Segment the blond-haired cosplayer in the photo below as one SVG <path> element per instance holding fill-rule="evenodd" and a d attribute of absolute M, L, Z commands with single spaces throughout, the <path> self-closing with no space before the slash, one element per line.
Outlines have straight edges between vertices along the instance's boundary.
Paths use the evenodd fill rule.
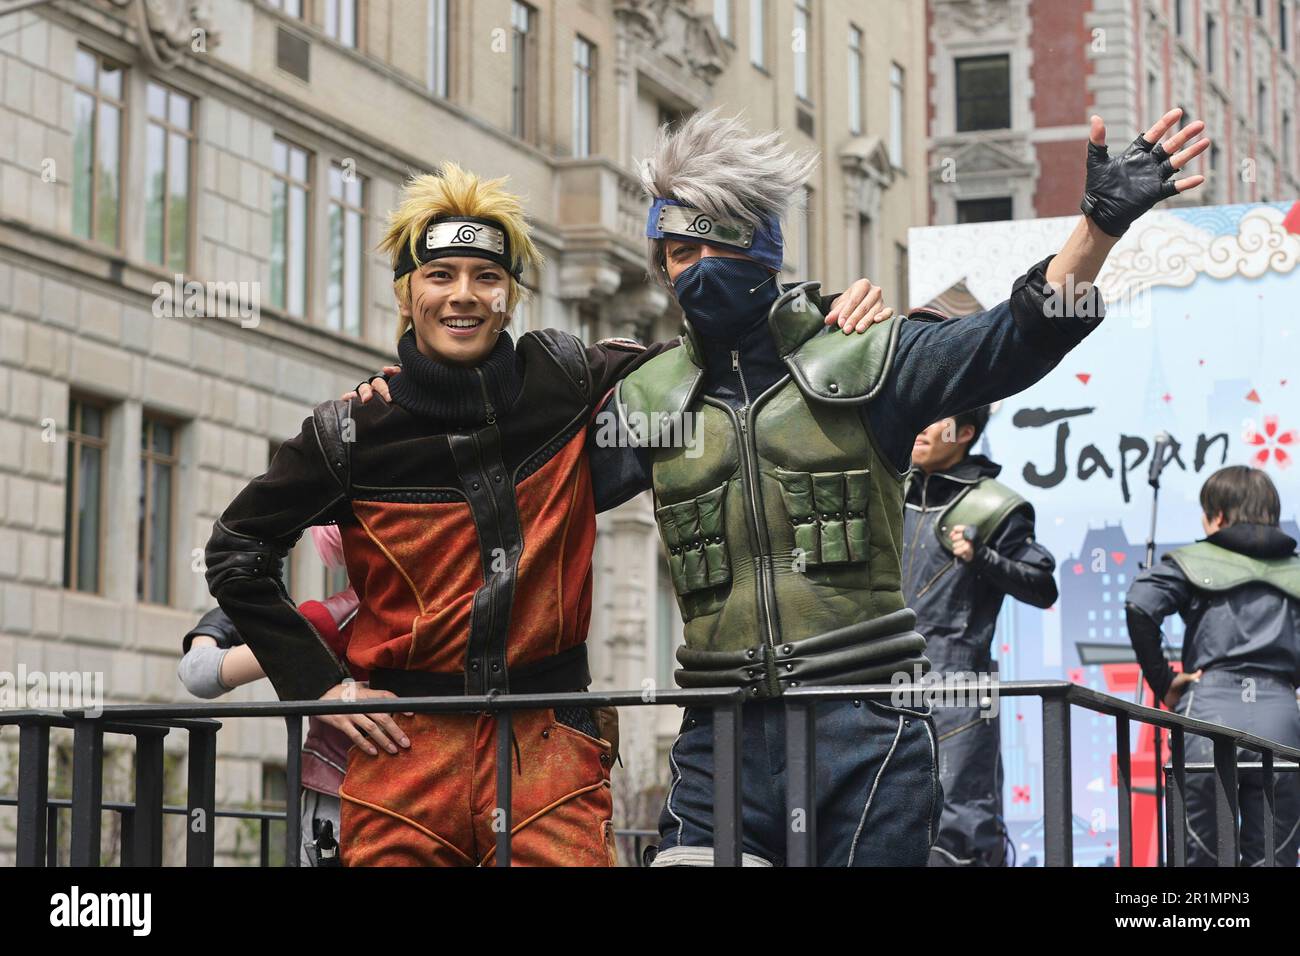
<path fill-rule="evenodd" d="M 515 343 L 507 329 L 525 268 L 541 265 L 519 201 L 500 179 L 486 180 L 447 162 L 438 173 L 407 182 L 382 244 L 393 262 L 401 367 L 374 387 L 388 402 L 346 399 L 323 403 L 218 520 L 207 550 L 209 587 L 250 645 L 282 699 L 339 699 L 347 671 L 285 594 L 278 575 L 282 556 L 308 525 L 338 523 L 350 579 L 360 601 L 345 661 L 370 680 L 351 689 L 357 698 L 459 694 L 577 692 L 589 686 L 586 640 L 591 611 L 596 502 L 588 460 L 593 411 L 621 377 L 668 347 L 615 339 L 588 346 L 562 330 L 528 331 Z M 496 863 L 496 717 L 482 714 L 368 714 L 328 718 L 354 741 L 343 784 L 340 847 L 344 865 L 475 865 Z M 514 712 L 511 862 L 536 865 L 607 865 L 615 862 L 609 777 L 616 738 L 615 715 L 582 707 Z"/>

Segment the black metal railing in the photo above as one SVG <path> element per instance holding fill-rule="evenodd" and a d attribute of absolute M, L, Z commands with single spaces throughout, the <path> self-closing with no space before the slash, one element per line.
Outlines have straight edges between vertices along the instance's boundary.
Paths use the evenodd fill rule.
<path fill-rule="evenodd" d="M 0 797 L 0 805 L 17 806 L 17 863 L 21 866 L 55 865 L 59 808 L 71 811 L 70 864 L 99 866 L 102 811 L 117 811 L 122 819 L 120 857 L 123 865 L 161 866 L 164 814 L 186 815 L 186 865 L 211 867 L 215 859 L 215 821 L 219 818 L 255 819 L 261 822 L 261 863 L 266 866 L 270 857 L 269 824 L 284 820 L 286 865 L 298 866 L 301 832 L 296 798 L 301 788 L 302 718 L 336 713 L 491 713 L 497 718 L 497 806 L 502 816 L 496 839 L 496 866 L 511 865 L 511 718 L 514 711 L 564 707 L 696 706 L 712 708 L 714 716 L 714 863 L 730 867 L 741 863 L 741 708 L 746 696 L 740 688 L 661 691 L 650 697 L 639 691 L 283 702 L 114 705 L 92 712 L 76 709 L 0 711 L 0 724 L 19 727 L 19 774 L 17 796 Z M 1115 718 L 1120 866 L 1133 865 L 1132 820 L 1131 724 L 1135 721 L 1169 730 L 1171 748 L 1165 819 L 1171 865 L 1186 863 L 1185 774 L 1192 771 L 1215 774 L 1218 864 L 1233 867 L 1238 859 L 1238 773 L 1244 769 L 1263 773 L 1266 866 L 1274 863 L 1273 775 L 1300 768 L 1300 750 L 1235 729 L 1143 706 L 1064 681 L 1021 681 L 981 685 L 980 692 L 1003 697 L 1038 697 L 1042 704 L 1042 725 L 1045 863 L 1049 866 L 1073 865 L 1070 712 L 1075 706 Z M 787 833 L 787 865 L 816 864 L 816 789 L 815 714 L 820 703 L 852 699 L 923 701 L 943 688 L 923 685 L 793 688 L 783 696 L 787 730 L 787 808 L 806 822 Z M 215 805 L 216 743 L 221 718 L 282 717 L 286 724 L 286 811 L 219 810 Z M 102 783 L 105 733 L 133 736 L 136 750 L 134 803 L 103 802 Z M 164 736 L 174 728 L 188 732 L 188 784 L 186 806 L 163 805 Z M 72 729 L 72 799 L 51 799 L 48 788 L 50 730 Z M 1184 757 L 1187 732 L 1213 741 L 1213 763 L 1187 765 Z M 1260 753 L 1259 763 L 1239 764 L 1238 747 Z M 629 830 L 639 850 L 647 832 Z"/>

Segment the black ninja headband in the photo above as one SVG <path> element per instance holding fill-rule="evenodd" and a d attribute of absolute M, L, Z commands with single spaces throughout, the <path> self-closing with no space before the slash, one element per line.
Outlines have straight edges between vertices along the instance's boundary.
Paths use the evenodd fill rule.
<path fill-rule="evenodd" d="M 507 232 L 498 221 L 468 216 L 439 216 L 429 221 L 424 231 L 424 238 L 416 243 L 416 255 L 412 256 L 409 244 L 403 244 L 399 252 L 394 272 L 394 282 L 428 262 L 445 257 L 474 257 L 486 259 L 499 265 L 517 281 L 522 279 L 522 263 L 514 260 Z"/>

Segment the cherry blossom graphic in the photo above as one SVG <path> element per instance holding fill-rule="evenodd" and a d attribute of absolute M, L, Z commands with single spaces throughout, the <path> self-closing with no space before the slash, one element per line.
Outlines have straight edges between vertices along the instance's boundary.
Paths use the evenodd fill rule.
<path fill-rule="evenodd" d="M 1012 790 L 1012 803 L 1030 803 L 1030 785 L 1013 785 Z"/>
<path fill-rule="evenodd" d="M 1083 668 L 1071 668 L 1067 674 L 1067 679 L 1072 683 L 1082 685 L 1086 682 Z"/>
<path fill-rule="evenodd" d="M 1291 453 L 1284 446 L 1295 446 L 1300 437 L 1296 429 L 1279 432 L 1277 415 L 1265 416 L 1263 433 L 1256 431 L 1252 425 L 1248 425 L 1244 438 L 1247 444 L 1256 448 L 1252 458 L 1257 465 L 1264 466 L 1272 458 L 1280 468 L 1288 468 L 1291 463 Z"/>
<path fill-rule="evenodd" d="M 1076 373 L 1076 378 L 1081 382 L 1086 385 L 1087 385 L 1091 377 L 1091 373 Z"/>

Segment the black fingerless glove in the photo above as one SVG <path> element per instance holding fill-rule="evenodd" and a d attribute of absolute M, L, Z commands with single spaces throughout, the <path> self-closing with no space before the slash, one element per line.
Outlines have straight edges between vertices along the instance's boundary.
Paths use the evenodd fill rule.
<path fill-rule="evenodd" d="M 383 379 L 386 383 L 389 379 L 388 375 L 384 373 L 377 373 L 364 380 L 354 387 L 353 391 L 359 393 L 360 385 L 369 385 L 376 379 Z"/>
<path fill-rule="evenodd" d="M 1088 143 L 1087 178 L 1081 209 L 1099 228 L 1112 237 L 1121 237 L 1134 222 L 1161 201 L 1176 194 L 1178 189 L 1171 178 L 1174 171 L 1169 155 L 1160 144 L 1149 144 L 1144 137 L 1140 137 L 1118 158 L 1110 157 L 1108 147 Z"/>

